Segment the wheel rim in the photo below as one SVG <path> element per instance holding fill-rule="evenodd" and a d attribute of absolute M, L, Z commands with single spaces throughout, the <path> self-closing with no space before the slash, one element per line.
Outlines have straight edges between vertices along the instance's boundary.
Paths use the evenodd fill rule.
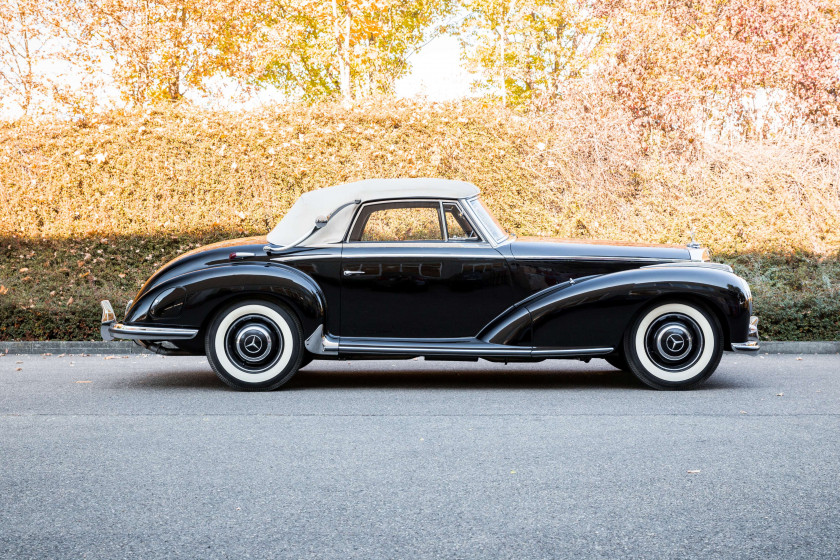
<path fill-rule="evenodd" d="M 283 346 L 283 336 L 276 323 L 263 315 L 249 314 L 235 320 L 227 329 L 225 335 L 225 348 L 227 356 L 237 367 L 246 372 L 254 374 L 260 373 L 272 367 L 282 354 Z"/>
<path fill-rule="evenodd" d="M 645 334 L 645 350 L 649 359 L 659 368 L 671 372 L 679 372 L 691 368 L 701 356 L 704 342 L 702 329 L 694 319 L 683 313 L 668 313 L 660 316 L 651 322 Z"/>
<path fill-rule="evenodd" d="M 213 340 L 214 354 L 223 372 L 239 381 L 248 384 L 256 384 L 271 381 L 286 370 L 292 360 L 297 343 L 288 319 L 269 306 L 254 303 L 232 309 L 221 321 L 216 329 Z M 246 347 L 251 336 L 257 336 L 263 346 L 259 351 L 252 344 L 250 352 Z"/>
<path fill-rule="evenodd" d="M 714 356 L 718 344 L 716 332 L 706 315 L 694 306 L 678 303 L 668 303 L 652 309 L 644 316 L 638 325 L 632 342 L 639 364 L 647 374 L 661 381 L 672 383 L 684 382 L 704 373 Z M 681 335 L 672 339 L 670 348 L 667 339 L 673 335 Z M 682 338 L 683 346 L 676 344 L 678 338 Z"/>

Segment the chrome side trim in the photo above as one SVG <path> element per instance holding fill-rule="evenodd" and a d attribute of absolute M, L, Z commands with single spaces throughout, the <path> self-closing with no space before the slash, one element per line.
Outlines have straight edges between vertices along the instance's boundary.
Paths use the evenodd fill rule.
<path fill-rule="evenodd" d="M 681 267 L 704 268 L 720 270 L 732 273 L 733 271 L 731 266 L 721 263 L 690 261 L 681 261 L 683 262 L 666 263 L 646 266 L 643 268 L 676 267 Z"/>
<path fill-rule="evenodd" d="M 526 356 L 531 354 L 531 347 L 514 347 L 489 345 L 478 347 L 456 347 L 445 345 L 407 345 L 393 346 L 369 344 L 340 343 L 339 348 L 341 353 L 381 354 L 386 355 L 452 355 L 475 356 L 487 355 L 498 356 Z"/>
<path fill-rule="evenodd" d="M 339 350 L 339 343 L 337 338 L 323 334 L 323 325 L 319 325 L 305 341 L 305 347 L 310 353 L 318 355 L 337 355 Z"/>
<path fill-rule="evenodd" d="M 188 340 L 193 339 L 198 333 L 198 329 L 194 329 L 163 327 L 151 327 L 128 325 L 120 323 L 116 323 L 102 326 L 103 336 L 106 328 L 112 339 L 146 340 L 155 341 Z"/>
<path fill-rule="evenodd" d="M 400 242 L 404 244 L 399 247 L 393 247 L 396 252 L 385 252 L 392 248 L 391 244 L 386 245 L 376 242 L 346 243 L 345 248 L 371 248 L 371 244 L 376 244 L 378 250 L 369 252 L 357 252 L 342 255 L 344 260 L 349 260 L 370 258 L 379 259 L 405 259 L 410 260 L 443 259 L 461 258 L 466 259 L 487 259 L 489 254 L 476 252 L 466 253 L 467 248 L 455 250 L 451 252 L 418 252 L 414 253 L 408 252 L 398 252 L 406 250 L 406 245 L 414 242 Z M 471 248 L 493 248 L 484 241 L 471 243 Z M 439 245 L 433 247 L 439 249 L 452 249 L 458 245 L 452 242 L 440 242 L 447 243 L 446 247 Z M 426 249 L 426 247 L 417 247 L 417 249 Z"/>
<path fill-rule="evenodd" d="M 614 347 L 599 347 L 597 348 L 553 349 L 535 349 L 531 352 L 533 356 L 546 357 L 586 356 L 603 355 L 611 353 L 614 351 Z"/>
<path fill-rule="evenodd" d="M 340 342 L 338 349 L 341 354 L 360 354 L 432 356 L 507 357 L 537 357 L 542 358 L 604 355 L 613 352 L 615 348 L 570 348 L 536 349 L 529 347 L 520 347 L 489 343 L 471 339 L 454 339 L 450 341 L 441 340 L 424 342 L 407 340 L 398 340 L 384 341 L 352 339 Z"/>
<path fill-rule="evenodd" d="M 272 258 L 271 261 L 280 263 L 301 260 L 331 259 L 340 259 L 340 254 L 331 253 L 333 254 L 310 254 L 292 255 L 288 255 Z"/>
<path fill-rule="evenodd" d="M 654 257 L 626 257 L 578 255 L 576 256 L 548 256 L 544 257 L 532 256 L 516 256 L 516 262 L 555 260 L 566 261 L 611 261 L 634 262 L 674 263 L 690 263 L 687 259 L 662 258 Z"/>

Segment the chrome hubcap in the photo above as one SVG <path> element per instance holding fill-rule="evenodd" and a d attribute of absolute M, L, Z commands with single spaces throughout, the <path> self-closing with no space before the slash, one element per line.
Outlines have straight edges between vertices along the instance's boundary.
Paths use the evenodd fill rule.
<path fill-rule="evenodd" d="M 258 362 L 267 356 L 270 352 L 272 348 L 271 333 L 264 326 L 257 324 L 248 324 L 238 330 L 235 339 L 235 348 L 240 358 L 248 362 Z"/>
<path fill-rule="evenodd" d="M 658 352 L 662 358 L 668 361 L 679 361 L 691 352 L 693 345 L 693 337 L 687 328 L 680 323 L 672 322 L 661 326 L 655 334 L 656 347 Z"/>
<path fill-rule="evenodd" d="M 238 368 L 249 373 L 260 373 L 269 369 L 276 363 L 282 354 L 283 348 L 283 336 L 279 328 L 272 320 L 262 315 L 254 314 L 238 318 L 227 330 L 225 336 L 225 343 L 227 356 Z"/>
<path fill-rule="evenodd" d="M 691 317 L 682 313 L 669 313 L 656 318 L 649 326 L 645 334 L 645 350 L 651 361 L 658 367 L 664 370 L 675 372 L 686 370 L 694 365 L 701 356 L 704 342 L 702 330 L 696 321 Z"/>

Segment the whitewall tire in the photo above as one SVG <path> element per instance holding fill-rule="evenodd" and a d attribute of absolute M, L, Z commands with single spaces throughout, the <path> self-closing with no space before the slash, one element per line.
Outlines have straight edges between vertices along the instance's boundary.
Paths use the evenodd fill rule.
<path fill-rule="evenodd" d="M 625 335 L 624 352 L 630 369 L 644 384 L 657 389 L 689 389 L 705 381 L 716 369 L 719 364 L 723 350 L 722 332 L 717 318 L 703 307 L 694 303 L 675 301 L 658 303 L 642 312 Z"/>
<path fill-rule="evenodd" d="M 205 346 L 210 365 L 222 381 L 235 388 L 249 390 L 273 390 L 287 382 L 299 369 L 303 353 L 301 326 L 296 316 L 285 307 L 262 300 L 250 300 L 236 303 L 220 311 L 211 322 L 205 336 Z"/>

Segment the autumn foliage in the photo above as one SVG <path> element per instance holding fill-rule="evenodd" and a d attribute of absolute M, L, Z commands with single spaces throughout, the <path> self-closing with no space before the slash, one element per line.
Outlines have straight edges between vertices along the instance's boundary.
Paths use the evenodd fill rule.
<path fill-rule="evenodd" d="M 362 178 L 430 176 L 473 181 L 506 227 L 515 234 L 684 243 L 694 236 L 751 281 L 765 333 L 780 339 L 840 338 L 840 11 L 833 0 L 461 0 L 0 0 L 0 109 L 8 118 L 0 124 L 0 338 L 88 338 L 96 336 L 98 299 L 124 303 L 155 268 L 181 251 L 219 239 L 267 233 L 303 191 Z M 465 64 L 477 73 L 475 98 L 452 103 L 394 100 L 394 83 L 411 69 L 412 54 L 442 32 L 459 34 Z M 209 110 L 235 98 L 247 98 L 274 91 L 273 103 L 251 111 Z"/>
<path fill-rule="evenodd" d="M 731 263 L 752 283 L 765 335 L 804 339 L 840 337 L 840 175 L 840 145 L 829 135 L 762 143 L 706 144 L 690 149 L 678 138 L 643 146 L 628 139 L 628 126 L 618 107 L 594 105 L 585 110 L 582 99 L 571 99 L 554 107 L 553 117 L 527 116 L 479 102 L 443 104 L 373 101 L 347 109 L 338 104 L 278 107 L 259 112 L 229 114 L 191 109 L 187 106 L 100 115 L 97 120 L 79 124 L 58 121 L 9 124 L 0 129 L 0 281 L 8 293 L 0 295 L 0 338 L 87 338 L 96 336 L 99 298 L 123 305 L 155 269 L 178 253 L 211 241 L 266 233 L 305 190 L 371 177 L 432 176 L 473 181 L 505 227 L 515 234 L 686 243 L 692 235 L 712 249 L 716 259 Z"/>

